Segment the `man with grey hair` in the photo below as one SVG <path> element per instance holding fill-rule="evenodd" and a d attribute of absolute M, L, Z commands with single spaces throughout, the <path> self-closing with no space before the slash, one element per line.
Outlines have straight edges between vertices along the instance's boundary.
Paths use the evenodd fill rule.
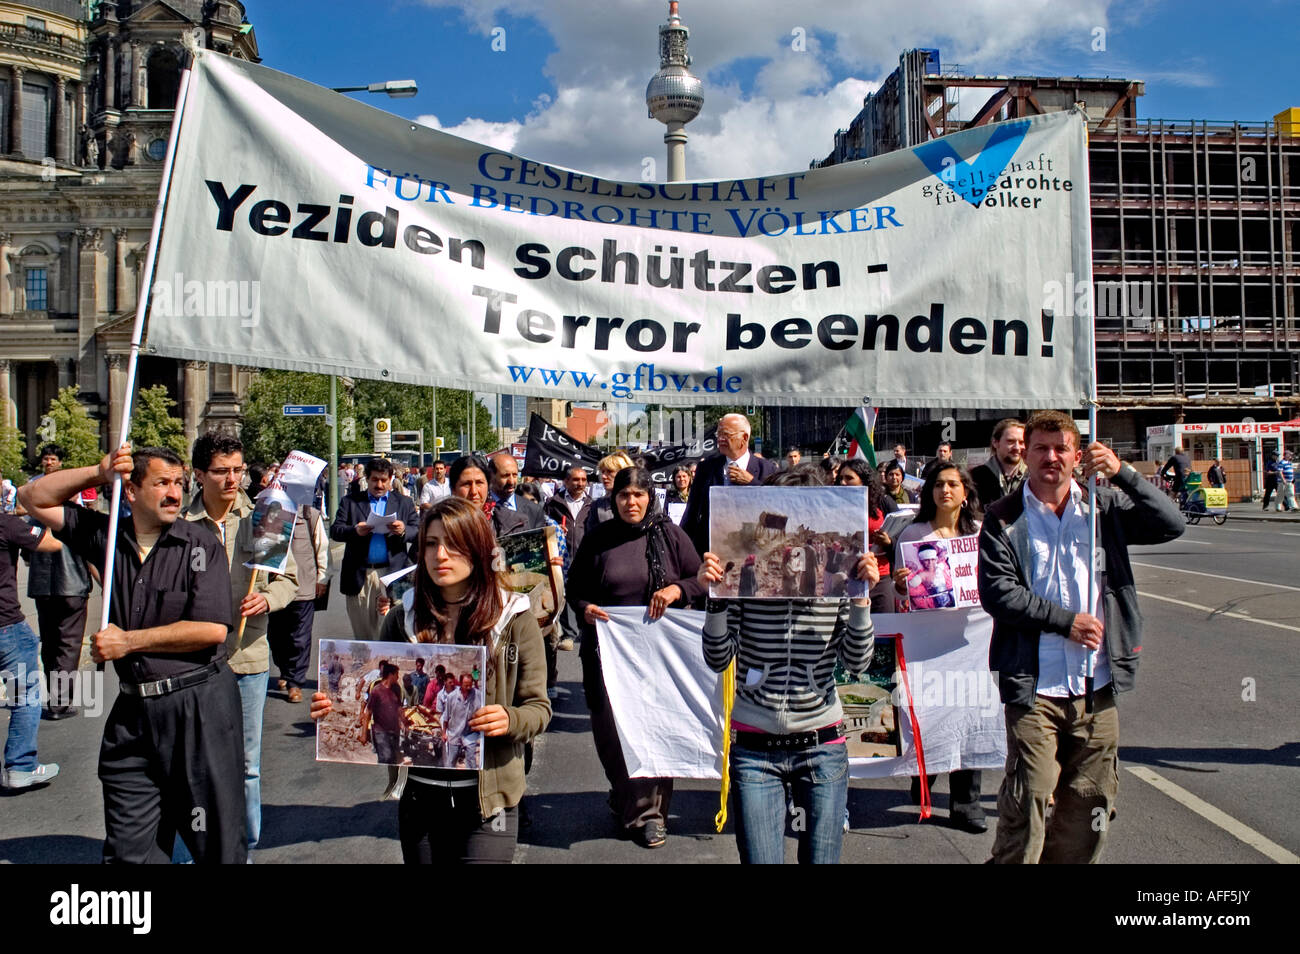
<path fill-rule="evenodd" d="M 741 414 L 726 414 L 719 420 L 716 432 L 717 444 L 720 455 L 710 457 L 700 462 L 693 483 L 682 526 L 701 555 L 709 549 L 709 495 L 711 486 L 757 486 L 776 471 L 776 465 L 771 461 L 750 453 L 749 444 L 751 430 L 749 421 Z"/>

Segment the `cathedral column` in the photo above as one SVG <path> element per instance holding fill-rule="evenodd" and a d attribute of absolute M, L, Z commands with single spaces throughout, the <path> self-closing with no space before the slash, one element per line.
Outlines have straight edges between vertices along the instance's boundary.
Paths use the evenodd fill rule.
<path fill-rule="evenodd" d="M 10 132 L 10 153 L 23 154 L 22 129 L 22 89 L 24 68 L 14 64 L 11 68 L 12 80 L 10 114 L 11 127 Z"/>
<path fill-rule="evenodd" d="M 186 441 L 191 447 L 199 435 L 202 415 L 207 403 L 209 391 L 209 382 L 208 363 L 200 361 L 184 361 L 183 368 L 182 411 Z"/>
<path fill-rule="evenodd" d="M 115 299 L 112 310 L 119 313 L 130 307 L 131 295 L 129 286 L 130 282 L 126 263 L 127 245 L 126 237 L 127 229 L 123 227 L 114 227 L 112 231 L 115 243 L 114 253 Z"/>
<path fill-rule="evenodd" d="M 10 285 L 10 270 L 7 249 L 13 239 L 12 233 L 0 232 L 0 315 L 12 313 L 12 299 Z"/>
<path fill-rule="evenodd" d="M 121 441 L 118 436 L 125 396 L 126 382 L 126 355 L 118 353 L 110 353 L 107 357 L 109 376 L 108 389 L 109 393 L 107 422 L 110 448 L 121 447 Z"/>
<path fill-rule="evenodd" d="M 67 79 L 58 75 L 55 79 L 54 100 L 53 107 L 51 112 L 52 120 L 55 126 L 55 142 L 54 157 L 57 162 L 64 163 L 69 162 L 68 140 L 67 103 L 66 105 Z"/>
<path fill-rule="evenodd" d="M 14 366 L 14 362 L 7 358 L 0 358 L 0 425 L 14 425 L 16 421 L 16 408 L 11 398 L 11 378 Z"/>

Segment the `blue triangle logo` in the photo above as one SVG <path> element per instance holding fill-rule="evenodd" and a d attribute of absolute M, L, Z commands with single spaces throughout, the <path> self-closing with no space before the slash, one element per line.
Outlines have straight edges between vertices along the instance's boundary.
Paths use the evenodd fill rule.
<path fill-rule="evenodd" d="M 1015 154 L 1028 131 L 1029 120 L 998 124 L 980 152 L 970 160 L 963 161 L 950 144 L 941 139 L 915 147 L 914 152 L 926 167 L 948 187 L 977 208 L 987 193 L 987 182 L 998 177 Z M 978 197 L 973 194 L 977 188 L 981 193 Z"/>

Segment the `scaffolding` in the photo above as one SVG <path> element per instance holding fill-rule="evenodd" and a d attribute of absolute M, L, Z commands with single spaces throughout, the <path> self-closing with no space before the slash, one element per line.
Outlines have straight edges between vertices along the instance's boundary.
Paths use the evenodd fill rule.
<path fill-rule="evenodd" d="M 870 157 L 983 124 L 1082 106 L 1088 118 L 1099 397 L 1105 408 L 1134 410 L 1226 406 L 1252 407 L 1294 405 L 1300 391 L 1300 297 L 1295 250 L 1300 238 L 1300 135 L 1291 110 L 1266 123 L 1139 120 L 1135 114 L 1145 84 L 1122 78 L 975 76 L 940 70 L 938 50 L 908 50 L 900 58 L 900 66 L 865 103 L 847 130 L 836 132 L 834 149 L 818 166 Z M 977 107 L 962 116 L 963 95 Z"/>

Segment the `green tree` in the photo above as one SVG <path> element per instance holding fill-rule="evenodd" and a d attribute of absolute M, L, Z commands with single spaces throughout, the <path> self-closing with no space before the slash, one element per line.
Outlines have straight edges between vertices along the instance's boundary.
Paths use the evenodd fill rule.
<path fill-rule="evenodd" d="M 86 407 L 77 400 L 77 387 L 69 386 L 61 389 L 51 403 L 47 415 L 43 418 L 40 431 L 43 442 L 54 443 L 62 447 L 66 453 L 63 467 L 72 468 L 88 466 L 99 462 L 102 456 L 99 427 L 97 423 L 90 418 Z"/>
<path fill-rule="evenodd" d="M 170 413 L 176 402 L 170 398 L 164 385 L 157 385 L 137 393 L 132 416 L 131 442 L 134 447 L 162 447 L 171 449 L 184 460 L 189 460 L 189 448 L 185 437 L 183 421 Z"/>
<path fill-rule="evenodd" d="M 0 428 L 0 475 L 8 479 L 16 486 L 20 486 L 27 480 L 24 469 L 26 462 L 24 455 L 25 437 L 19 429 L 8 424 L 2 424 Z"/>
<path fill-rule="evenodd" d="M 340 455 L 372 453 L 374 418 L 391 418 L 394 431 L 425 430 L 425 451 L 434 451 L 433 417 L 435 391 L 437 396 L 437 426 L 448 450 L 458 447 L 459 433 L 466 430 L 466 391 L 339 377 L 337 391 L 339 439 L 338 446 Z M 243 428 L 240 434 L 249 459 L 267 461 L 282 458 L 289 450 L 302 450 L 323 458 L 328 456 L 329 432 L 324 417 L 285 417 L 281 411 L 285 404 L 328 404 L 329 384 L 328 376 L 281 370 L 264 370 L 253 379 L 243 411 Z M 496 433 L 491 424 L 491 411 L 479 400 L 475 404 L 478 449 L 490 450 L 496 447 Z"/>
<path fill-rule="evenodd" d="M 324 459 L 328 459 L 329 433 L 325 417 L 291 417 L 283 415 L 283 406 L 293 404 L 328 405 L 329 381 L 328 376 L 294 371 L 268 370 L 261 372 L 252 380 L 243 410 L 240 438 L 245 446 L 245 457 L 251 461 L 269 462 L 282 459 L 290 451 L 299 450 Z"/>

